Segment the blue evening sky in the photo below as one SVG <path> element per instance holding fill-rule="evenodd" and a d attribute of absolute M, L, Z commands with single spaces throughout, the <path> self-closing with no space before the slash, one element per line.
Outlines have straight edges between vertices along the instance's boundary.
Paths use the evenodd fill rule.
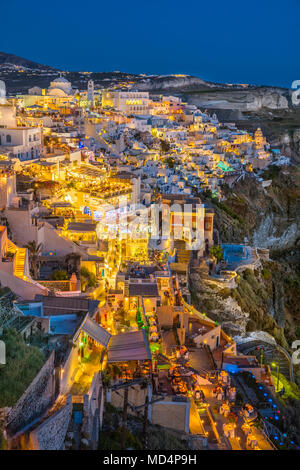
<path fill-rule="evenodd" d="M 67 70 L 106 71 L 120 70 L 125 72 L 155 74 L 185 73 L 195 75 L 207 80 L 230 83 L 246 83 L 276 85 L 290 87 L 293 80 L 300 79 L 298 23 L 300 16 L 300 0 L 249 0 L 205 0 L 150 0 L 105 1 L 99 0 L 52 0 L 48 2 L 37 0 L 10 0 L 1 3 L 1 20 L 0 49 L 35 61 Z"/>

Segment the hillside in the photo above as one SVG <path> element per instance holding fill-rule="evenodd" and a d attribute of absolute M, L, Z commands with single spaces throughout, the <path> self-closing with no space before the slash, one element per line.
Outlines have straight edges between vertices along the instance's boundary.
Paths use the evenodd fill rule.
<path fill-rule="evenodd" d="M 0 52 L 0 67 L 14 65 L 18 67 L 24 67 L 29 69 L 40 70 L 55 70 L 55 68 L 50 66 L 40 64 L 30 60 L 17 56 L 13 54 L 2 52 Z"/>

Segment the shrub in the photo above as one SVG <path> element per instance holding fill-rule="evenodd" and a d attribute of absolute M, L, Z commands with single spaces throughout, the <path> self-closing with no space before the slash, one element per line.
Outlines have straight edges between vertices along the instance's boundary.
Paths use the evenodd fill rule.
<path fill-rule="evenodd" d="M 270 279 L 272 276 L 270 272 L 267 268 L 263 268 L 261 272 L 261 274 L 264 280 L 265 279 Z"/>
<path fill-rule="evenodd" d="M 223 251 L 220 245 L 215 245 L 210 248 L 210 254 L 216 258 L 218 262 L 222 260 L 223 258 Z"/>
<path fill-rule="evenodd" d="M 58 271 L 54 271 L 51 275 L 51 279 L 54 280 L 67 280 L 69 279 L 67 271 L 63 270 L 56 270 Z"/>
<path fill-rule="evenodd" d="M 231 294 L 231 289 L 229 288 L 224 288 L 220 290 L 218 294 L 224 299 L 228 298 Z"/>

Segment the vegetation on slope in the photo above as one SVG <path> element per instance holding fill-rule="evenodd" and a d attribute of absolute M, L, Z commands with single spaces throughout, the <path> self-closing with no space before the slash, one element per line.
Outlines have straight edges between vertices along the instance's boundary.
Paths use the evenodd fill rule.
<path fill-rule="evenodd" d="M 6 348 L 6 364 L 1 366 L 0 367 L 0 407 L 10 407 L 14 405 L 35 377 L 38 372 L 44 364 L 44 357 L 41 351 L 36 347 L 26 344 L 20 334 L 15 330 L 4 330 L 3 334 L 0 337 L 1 340 L 5 342 Z"/>

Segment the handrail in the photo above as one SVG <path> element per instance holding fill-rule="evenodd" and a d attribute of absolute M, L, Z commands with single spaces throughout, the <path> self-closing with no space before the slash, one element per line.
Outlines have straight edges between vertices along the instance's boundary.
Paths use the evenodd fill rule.
<path fill-rule="evenodd" d="M 289 366 L 290 378 L 292 382 L 295 382 L 294 377 L 293 364 L 292 359 L 290 355 L 286 349 L 281 346 L 277 344 L 276 343 L 277 348 L 280 351 L 284 354 L 287 359 L 289 363 Z"/>
<path fill-rule="evenodd" d="M 206 408 L 206 412 L 210 422 L 211 427 L 217 440 L 218 444 L 222 443 L 217 429 L 214 421 L 210 410 L 208 406 Z"/>

